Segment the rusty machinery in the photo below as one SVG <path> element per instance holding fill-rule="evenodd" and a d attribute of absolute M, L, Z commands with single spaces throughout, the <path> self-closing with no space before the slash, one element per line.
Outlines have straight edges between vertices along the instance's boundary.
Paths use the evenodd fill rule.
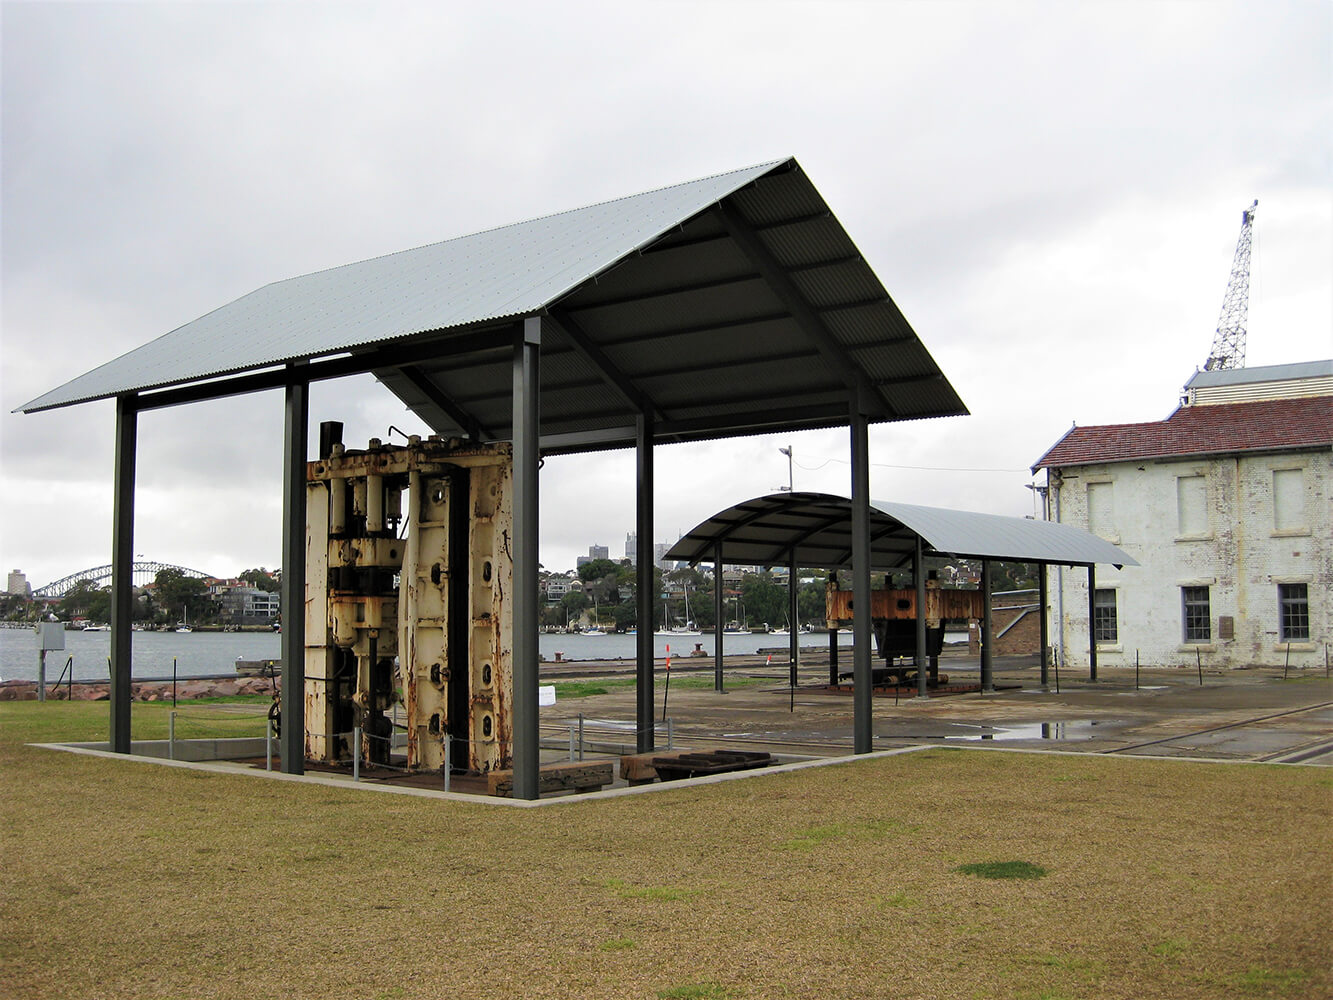
<path fill-rule="evenodd" d="M 877 684 L 892 678 L 901 683 L 910 683 L 918 668 L 895 664 L 897 657 L 916 657 L 917 595 L 915 589 L 871 591 L 871 622 L 878 654 L 886 660 L 886 666 L 872 672 L 873 683 Z M 937 579 L 926 580 L 925 599 L 926 625 L 926 646 L 930 684 L 938 681 L 938 659 L 942 650 L 945 621 L 980 619 L 983 614 L 984 595 L 981 590 L 940 589 Z M 826 589 L 826 620 L 831 631 L 850 624 L 854 616 L 853 592 L 838 589 L 836 577 L 831 577 Z"/>
<path fill-rule="evenodd" d="M 511 767 L 512 679 L 508 638 L 511 630 L 512 451 L 509 443 L 483 444 L 413 436 L 405 447 L 386 446 L 374 438 L 365 450 L 349 450 L 338 442 L 340 424 L 321 427 L 321 459 L 308 464 L 305 686 L 306 758 L 324 762 L 350 761 L 353 726 L 365 733 L 363 756 L 370 763 L 391 763 L 395 713 L 403 716 L 408 770 L 451 768 L 480 771 Z"/>

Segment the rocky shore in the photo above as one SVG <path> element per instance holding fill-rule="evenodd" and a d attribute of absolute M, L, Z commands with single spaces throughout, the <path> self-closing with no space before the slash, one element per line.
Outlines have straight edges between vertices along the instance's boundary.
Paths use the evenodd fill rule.
<path fill-rule="evenodd" d="M 261 677 L 242 678 L 192 678 L 179 680 L 175 686 L 177 700 L 257 694 L 269 694 L 277 682 Z M 47 685 L 47 700 L 102 701 L 109 700 L 109 683 L 105 681 L 96 682 L 76 681 L 71 685 Z M 133 701 L 170 701 L 172 697 L 172 681 L 159 681 L 132 682 L 131 694 Z M 0 701 L 20 701 L 37 700 L 38 693 L 36 680 L 12 680 L 0 682 Z"/>

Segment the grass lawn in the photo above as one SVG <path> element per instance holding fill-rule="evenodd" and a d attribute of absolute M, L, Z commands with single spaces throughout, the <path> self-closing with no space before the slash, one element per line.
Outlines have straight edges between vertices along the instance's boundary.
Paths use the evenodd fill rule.
<path fill-rule="evenodd" d="M 25 741 L 106 738 L 106 704 L 0 703 L 0 994 L 7 998 L 441 998 L 445 997 L 986 998 L 1036 999 L 1330 997 L 1333 775 L 1328 769 L 1052 756 L 942 749 L 731 783 L 532 810 L 502 809 L 101 760 L 27 748 Z M 164 735 L 167 706 L 134 705 L 135 738 Z"/>

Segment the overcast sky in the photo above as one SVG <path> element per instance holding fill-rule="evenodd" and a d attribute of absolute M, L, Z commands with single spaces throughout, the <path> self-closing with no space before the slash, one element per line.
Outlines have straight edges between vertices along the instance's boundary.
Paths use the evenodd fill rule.
<path fill-rule="evenodd" d="M 1248 348 L 1249 366 L 1333 358 L 1333 6 L 1329 3 L 710 2 L 694 3 L 3 3 L 3 416 L 0 458 L 0 571 L 21 568 L 34 586 L 110 560 L 113 406 L 109 401 L 27 416 L 8 412 L 63 382 L 271 281 L 794 154 L 969 407 L 972 416 L 877 426 L 870 432 L 873 497 L 1023 516 L 1034 512 L 1028 467 L 1072 425 L 1163 419 L 1211 346 L 1244 208 L 1258 197 Z M 141 415 L 135 552 L 224 576 L 280 559 L 281 394 L 267 393 Z M 795 488 L 849 492 L 847 432 L 825 431 L 658 449 L 657 540 L 670 540 L 719 508 L 787 484 L 786 444 L 795 447 Z M 563 569 L 595 542 L 620 556 L 634 517 L 632 453 L 548 459 L 541 479 L 542 562 Z M 368 377 L 312 387 L 311 421 L 344 420 L 348 444 L 426 428 Z"/>

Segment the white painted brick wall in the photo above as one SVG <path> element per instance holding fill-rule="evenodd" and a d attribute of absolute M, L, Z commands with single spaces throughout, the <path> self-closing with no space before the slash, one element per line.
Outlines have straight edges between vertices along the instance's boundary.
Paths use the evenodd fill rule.
<path fill-rule="evenodd" d="M 1129 462 L 1068 468 L 1059 489 L 1052 488 L 1051 518 L 1056 518 L 1057 491 L 1060 521 L 1088 528 L 1088 482 L 1111 482 L 1113 493 L 1112 526 L 1101 533 L 1139 561 L 1139 567 L 1097 567 L 1096 586 L 1116 589 L 1119 643 L 1098 645 L 1098 664 L 1132 667 L 1137 652 L 1143 665 L 1195 665 L 1197 653 L 1206 667 L 1282 666 L 1288 654 L 1293 667 L 1324 666 L 1325 646 L 1333 641 L 1333 450 L 1326 449 L 1206 459 Z M 1087 667 L 1089 627 L 1087 576 L 1083 569 L 1063 569 L 1063 595 L 1051 568 L 1052 643 L 1064 646 L 1063 664 Z M 1306 528 L 1298 532 L 1277 532 L 1274 519 L 1273 470 L 1303 467 Z M 1278 583 L 1306 582 L 1309 596 L 1310 642 L 1279 642 Z M 1203 474 L 1207 483 L 1208 531 L 1202 537 L 1178 537 L 1177 477 Z M 1205 643 L 1184 643 L 1181 586 L 1210 586 L 1212 641 Z M 1222 615 L 1234 618 L 1234 639 L 1222 640 L 1218 624 Z M 1059 620 L 1059 596 L 1063 597 L 1063 629 Z"/>

